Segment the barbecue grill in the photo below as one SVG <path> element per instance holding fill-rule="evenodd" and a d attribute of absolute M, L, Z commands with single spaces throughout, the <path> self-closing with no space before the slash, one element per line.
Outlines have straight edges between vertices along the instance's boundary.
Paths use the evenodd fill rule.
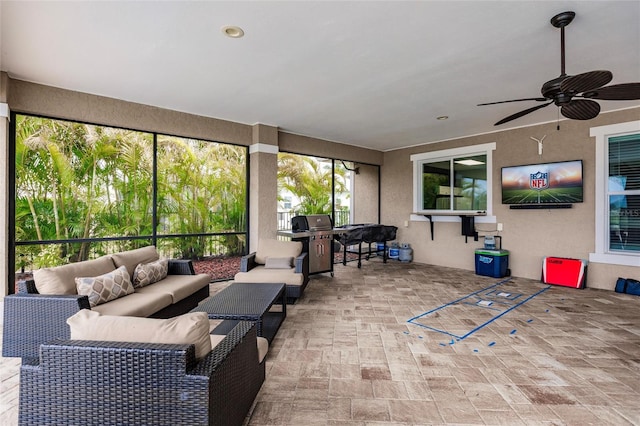
<path fill-rule="evenodd" d="M 347 259 L 347 253 L 351 253 L 358 254 L 358 268 L 361 268 L 361 261 L 363 253 L 368 260 L 370 255 L 378 253 L 377 243 L 381 241 L 384 245 L 383 252 L 383 262 L 386 263 L 387 259 L 387 241 L 395 240 L 398 227 L 375 224 L 350 224 L 335 229 L 340 234 L 339 240 L 343 247 L 343 265 L 346 265 Z M 357 251 L 348 249 L 349 246 L 353 247 L 357 245 Z M 363 251 L 362 243 L 369 244 Z M 375 244 L 375 248 L 372 248 L 372 244 Z"/>
<path fill-rule="evenodd" d="M 309 264 L 309 274 L 328 272 L 333 276 L 333 237 L 334 233 L 332 221 L 330 215 L 316 214 L 310 215 L 293 216 L 292 221 L 293 241 L 299 241 L 303 243 L 303 251 L 308 252 Z"/>

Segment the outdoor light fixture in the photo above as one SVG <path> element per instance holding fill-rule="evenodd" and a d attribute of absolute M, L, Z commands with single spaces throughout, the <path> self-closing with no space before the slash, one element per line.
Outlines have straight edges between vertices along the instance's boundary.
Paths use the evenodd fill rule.
<path fill-rule="evenodd" d="M 223 26 L 221 29 L 222 33 L 228 37 L 233 38 L 240 38 L 244 36 L 244 32 L 240 27 L 236 26 Z"/>

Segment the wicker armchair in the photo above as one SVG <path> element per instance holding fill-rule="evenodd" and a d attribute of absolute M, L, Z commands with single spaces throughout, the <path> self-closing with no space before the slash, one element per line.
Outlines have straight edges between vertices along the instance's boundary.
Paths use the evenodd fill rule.
<path fill-rule="evenodd" d="M 307 252 L 302 252 L 302 242 L 283 241 L 272 239 L 259 239 L 257 251 L 241 257 L 240 271 L 234 276 L 234 281 L 244 283 L 286 283 L 286 291 L 287 303 L 293 304 L 301 297 L 309 281 L 309 258 Z M 268 261 L 269 257 L 282 260 L 287 258 L 291 259 L 290 267 L 284 268 L 280 265 L 276 268 L 269 268 Z"/>
<path fill-rule="evenodd" d="M 39 358 L 23 360 L 20 380 L 19 425 L 241 425 L 245 418 L 265 378 L 265 364 L 258 361 L 255 325 L 250 322 L 239 322 L 204 359 L 197 362 L 193 345 L 176 345 L 68 340 L 58 340 L 42 345 Z"/>

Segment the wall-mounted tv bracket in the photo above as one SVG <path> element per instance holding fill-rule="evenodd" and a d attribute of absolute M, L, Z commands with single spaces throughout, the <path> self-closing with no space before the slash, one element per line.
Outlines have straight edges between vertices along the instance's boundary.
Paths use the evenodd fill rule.
<path fill-rule="evenodd" d="M 524 204 L 510 205 L 509 208 L 518 210 L 531 209 L 563 209 L 572 208 L 572 204 L 568 203 L 566 204 Z"/>

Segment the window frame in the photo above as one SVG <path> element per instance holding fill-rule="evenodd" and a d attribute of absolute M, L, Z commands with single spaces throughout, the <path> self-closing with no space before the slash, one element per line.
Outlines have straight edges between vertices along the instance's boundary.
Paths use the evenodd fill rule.
<path fill-rule="evenodd" d="M 430 215 L 433 221 L 448 222 L 454 222 L 459 220 L 458 216 L 476 216 L 476 222 L 485 223 L 496 223 L 496 218 L 493 214 L 493 152 L 496 148 L 496 142 L 481 144 L 449 149 L 428 152 L 410 155 L 410 158 L 413 163 L 413 212 L 411 215 L 411 221 L 421 221 L 428 220 L 423 216 Z M 485 155 L 487 176 L 486 182 L 487 190 L 487 203 L 486 210 L 481 213 L 477 210 L 442 210 L 430 209 L 426 210 L 421 208 L 423 204 L 422 196 L 423 192 L 422 183 L 423 183 L 422 174 L 423 164 L 438 161 L 450 161 L 455 158 L 476 155 Z M 451 181 L 450 185 L 455 184 Z"/>
<path fill-rule="evenodd" d="M 609 251 L 609 193 L 608 189 L 609 167 L 609 138 L 638 133 L 640 135 L 640 120 L 590 128 L 590 136 L 595 138 L 595 246 L 595 251 L 589 254 L 589 262 L 628 266 L 640 266 L 640 253 Z"/>

